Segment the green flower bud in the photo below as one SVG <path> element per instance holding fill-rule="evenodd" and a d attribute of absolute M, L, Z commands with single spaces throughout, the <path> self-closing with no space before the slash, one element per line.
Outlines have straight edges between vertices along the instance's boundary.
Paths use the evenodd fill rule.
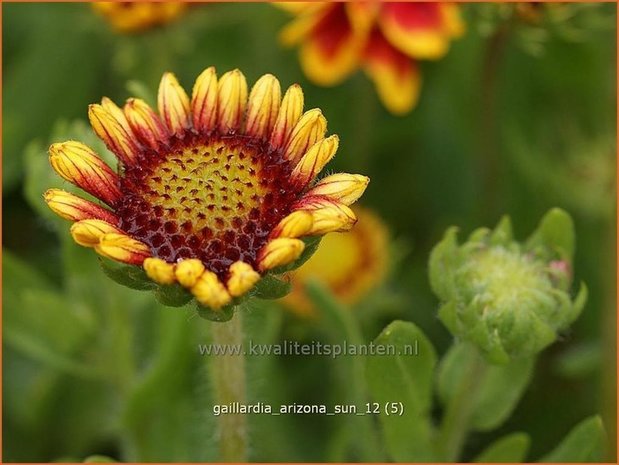
<path fill-rule="evenodd" d="M 471 342 L 479 348 L 489 361 L 496 363 L 506 363 L 512 359 L 532 356 L 553 342 L 559 332 L 567 328 L 579 315 L 586 301 L 587 291 L 583 283 L 576 298 L 572 301 L 569 294 L 572 278 L 572 259 L 574 248 L 574 229 L 570 215 L 559 209 L 553 209 L 546 214 L 538 227 L 523 245 L 513 240 L 510 218 L 504 217 L 493 231 L 483 228 L 474 231 L 466 242 L 460 246 L 457 240 L 457 228 L 448 229 L 443 239 L 432 251 L 429 266 L 431 286 L 442 302 L 439 317 L 453 335 Z"/>

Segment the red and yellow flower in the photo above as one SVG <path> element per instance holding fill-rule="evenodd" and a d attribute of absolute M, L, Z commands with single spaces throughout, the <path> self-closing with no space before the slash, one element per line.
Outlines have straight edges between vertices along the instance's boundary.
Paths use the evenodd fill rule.
<path fill-rule="evenodd" d="M 406 113 L 414 107 L 418 99 L 420 80 L 417 60 L 437 60 L 447 53 L 451 39 L 461 35 L 464 30 L 457 5 L 440 2 L 414 2 L 398 3 L 369 1 L 339 3 L 321 2 L 282 3 L 278 4 L 296 14 L 296 18 L 283 29 L 281 36 L 282 42 L 287 46 L 300 45 L 300 60 L 304 73 L 315 83 L 326 86 L 338 84 L 361 67 L 374 82 L 380 99 L 390 112 L 397 114 Z"/>
<path fill-rule="evenodd" d="M 128 33 L 133 32 L 137 32 L 173 21 L 185 11 L 187 4 L 182 2 L 159 2 L 137 1 L 132 2 L 111 1 L 107 2 L 92 2 L 92 8 L 106 18 L 117 31 Z"/>
<path fill-rule="evenodd" d="M 161 285 L 179 284 L 189 290 L 201 304 L 214 309 L 221 308 L 249 291 L 266 273 L 295 261 L 306 247 L 302 237 L 350 230 L 357 220 L 349 206 L 361 196 L 370 180 L 365 175 L 333 174 L 315 182 L 316 176 L 337 152 L 337 135 L 326 137 L 327 121 L 318 108 L 303 112 L 303 92 L 297 84 L 289 87 L 282 99 L 279 81 L 270 74 L 262 76 L 249 92 L 244 75 L 238 70 L 229 71 L 219 78 L 211 66 L 196 79 L 191 98 L 187 95 L 173 74 L 167 72 L 162 78 L 158 94 L 158 114 L 141 99 L 129 99 L 122 109 L 106 98 L 89 107 L 89 119 L 95 132 L 119 159 L 119 170 L 112 170 L 91 148 L 75 140 L 53 144 L 49 149 L 51 165 L 59 175 L 101 201 L 97 204 L 59 189 L 51 189 L 45 193 L 45 201 L 55 213 L 74 222 L 70 231 L 76 242 L 116 261 L 143 267 L 149 278 Z"/>
<path fill-rule="evenodd" d="M 371 211 L 363 208 L 355 207 L 354 212 L 359 220 L 354 229 L 348 232 L 328 234 L 322 239 L 320 247 L 310 259 L 293 273 L 292 292 L 283 298 L 282 302 L 293 311 L 302 316 L 315 316 L 315 310 L 303 287 L 311 279 L 320 280 L 341 303 L 352 305 L 359 301 L 384 280 L 387 271 L 389 259 L 388 240 L 388 229 L 381 219 Z"/>

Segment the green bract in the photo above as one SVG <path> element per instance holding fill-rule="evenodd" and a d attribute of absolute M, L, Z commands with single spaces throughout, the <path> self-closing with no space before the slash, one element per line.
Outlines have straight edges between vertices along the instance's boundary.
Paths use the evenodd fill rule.
<path fill-rule="evenodd" d="M 517 243 L 513 238 L 510 218 L 504 217 L 494 230 L 481 228 L 473 232 L 464 244 L 458 244 L 456 227 L 448 229 L 443 239 L 432 251 L 429 265 L 431 286 L 443 303 L 439 311 L 439 318 L 455 336 L 469 341 L 477 346 L 490 362 L 506 363 L 512 359 L 532 356 L 553 342 L 559 332 L 567 328 L 579 315 L 586 301 L 587 293 L 586 287 L 583 283 L 574 301 L 570 296 L 572 259 L 574 248 L 574 228 L 570 215 L 559 209 L 552 209 L 544 217 L 537 228 L 525 243 Z"/>

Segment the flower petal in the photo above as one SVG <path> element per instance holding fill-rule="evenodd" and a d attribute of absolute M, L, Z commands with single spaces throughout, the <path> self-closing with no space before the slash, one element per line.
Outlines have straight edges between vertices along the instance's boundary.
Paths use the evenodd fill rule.
<path fill-rule="evenodd" d="M 70 193 L 60 189 L 48 189 L 44 195 L 44 199 L 50 209 L 62 218 L 73 221 L 78 221 L 88 219 L 97 219 L 106 221 L 113 224 L 118 224 L 119 218 L 111 211 L 101 206 Z"/>
<path fill-rule="evenodd" d="M 152 256 L 150 249 L 147 245 L 130 237 L 125 234 L 109 233 L 101 237 L 99 243 L 93 247 L 102 256 L 124 263 L 136 265 L 142 265 L 145 259 Z"/>
<path fill-rule="evenodd" d="M 357 220 L 356 216 L 350 208 L 339 202 L 323 197 L 302 198 L 295 206 L 295 208 L 310 211 L 313 218 L 313 224 L 311 229 L 307 235 L 322 235 L 331 232 L 342 232 L 350 230 L 353 227 Z"/>
<path fill-rule="evenodd" d="M 364 68 L 369 77 L 374 81 L 380 99 L 390 112 L 397 114 L 404 114 L 410 111 L 416 104 L 418 99 L 420 86 L 420 78 L 416 63 L 389 44 L 379 31 L 375 30 L 367 47 L 365 55 Z"/>
<path fill-rule="evenodd" d="M 306 235 L 312 229 L 313 219 L 311 213 L 301 210 L 293 212 L 282 219 L 271 233 L 270 237 L 275 238 L 279 237 L 296 238 Z"/>
<path fill-rule="evenodd" d="M 368 177 L 356 174 L 338 173 L 326 177 L 321 180 L 311 189 L 307 192 L 306 196 L 325 196 L 346 205 L 350 205 L 360 198 L 366 189 L 370 180 Z"/>
<path fill-rule="evenodd" d="M 122 109 L 117 106 L 112 100 L 104 96 L 101 102 L 101 106 L 110 113 L 129 135 L 131 133 L 130 127 L 124 113 Z"/>
<path fill-rule="evenodd" d="M 453 35 L 461 33 L 462 25 L 457 25 L 457 12 L 452 9 L 443 12 L 444 4 L 437 2 L 416 2 L 396 3 L 389 2 L 383 4 L 379 20 L 380 27 L 386 38 L 402 52 L 415 59 L 438 59 L 445 55 L 448 49 L 450 39 Z"/>
<path fill-rule="evenodd" d="M 244 294 L 252 288 L 260 279 L 260 274 L 254 270 L 252 266 L 242 261 L 237 261 L 231 265 L 229 270 L 230 272 L 227 284 L 228 290 L 233 297 L 238 297 Z"/>
<path fill-rule="evenodd" d="M 116 154 L 122 162 L 129 165 L 133 163 L 140 152 L 140 148 L 126 128 L 125 124 L 127 120 L 119 121 L 113 114 L 101 105 L 95 104 L 89 106 L 88 114 L 91 125 L 93 129 L 100 139 L 104 141 L 109 150 Z"/>
<path fill-rule="evenodd" d="M 207 270 L 200 276 L 195 284 L 191 289 L 192 293 L 201 304 L 214 309 L 219 309 L 231 302 L 231 297 L 223 284 L 219 280 L 216 274 Z"/>
<path fill-rule="evenodd" d="M 174 74 L 166 72 L 163 76 L 159 86 L 158 97 L 158 110 L 164 122 L 171 134 L 179 136 L 183 134 L 191 126 L 190 117 L 190 104 L 189 99 L 186 93 L 179 83 Z"/>
<path fill-rule="evenodd" d="M 349 21 L 343 3 L 338 3 L 324 13 L 302 44 L 300 52 L 300 61 L 302 69 L 308 78 L 319 85 L 329 86 L 338 84 L 351 74 L 358 67 L 365 38 L 365 34 L 356 34 Z"/>
<path fill-rule="evenodd" d="M 303 111 L 304 101 L 303 93 L 301 88 L 298 84 L 294 84 L 287 89 L 283 98 L 271 137 L 270 142 L 271 147 L 275 148 L 284 147 L 288 141 L 293 129 L 297 124 Z"/>
<path fill-rule="evenodd" d="M 245 132 L 248 135 L 259 138 L 265 138 L 270 135 L 278 116 L 281 100 L 281 90 L 279 81 L 272 74 L 266 74 L 257 80 L 250 93 L 248 103 L 246 127 Z"/>
<path fill-rule="evenodd" d="M 292 131 L 290 138 L 284 150 L 284 157 L 293 163 L 297 163 L 300 159 L 307 151 L 311 147 L 317 142 L 323 139 L 327 128 L 327 122 L 319 109 L 313 109 L 304 113 Z"/>
<path fill-rule="evenodd" d="M 159 284 L 166 285 L 172 284 L 176 281 L 175 274 L 175 265 L 168 263 L 160 258 L 150 257 L 143 261 L 143 267 L 148 277 Z"/>
<path fill-rule="evenodd" d="M 326 13 L 334 6 L 328 2 L 310 2 L 311 4 L 298 9 L 298 11 L 290 11 L 296 15 L 291 21 L 284 26 L 279 35 L 279 39 L 282 44 L 287 47 L 296 45 L 304 40 L 312 31 L 321 20 Z M 295 5 L 300 5 L 307 2 L 294 2 Z M 277 3 L 274 5 L 282 5 L 282 3 Z"/>
<path fill-rule="evenodd" d="M 264 245 L 258 253 L 258 266 L 261 271 L 266 271 L 292 262 L 300 256 L 306 246 L 302 240 L 290 238 L 277 238 L 271 240 Z"/>
<path fill-rule="evenodd" d="M 306 154 L 302 156 L 298 163 L 293 170 L 291 174 L 293 181 L 305 186 L 316 176 L 333 157 L 338 149 L 339 139 L 338 135 L 333 135 L 314 144 Z"/>
<path fill-rule="evenodd" d="M 66 142 L 53 144 L 49 150 L 50 163 L 54 169 L 60 176 L 108 204 L 112 205 L 123 196 L 119 188 L 119 177 L 87 146 L 77 141 L 68 141 Z"/>
<path fill-rule="evenodd" d="M 196 80 L 193 88 L 191 104 L 192 115 L 194 128 L 199 131 L 205 133 L 210 131 L 216 127 L 217 117 L 218 83 L 215 67 L 209 67 L 202 72 Z"/>
<path fill-rule="evenodd" d="M 185 287 L 190 288 L 194 286 L 200 276 L 204 273 L 205 267 L 201 260 L 197 259 L 186 259 L 177 263 L 175 270 L 176 279 L 177 279 L 179 283 Z"/>
<path fill-rule="evenodd" d="M 113 225 L 105 221 L 93 219 L 79 221 L 73 224 L 70 229 L 71 235 L 77 244 L 87 247 L 94 247 L 99 244 L 100 241 L 103 236 L 110 233 L 123 234 L 122 231 Z"/>
<path fill-rule="evenodd" d="M 222 133 L 239 130 L 244 115 L 247 102 L 247 83 L 245 77 L 240 70 L 236 69 L 224 74 L 219 81 L 218 90 L 218 127 Z"/>
<path fill-rule="evenodd" d="M 141 142 L 154 150 L 158 150 L 162 144 L 167 144 L 169 137 L 168 131 L 158 116 L 148 104 L 140 99 L 133 98 L 128 100 L 124 108 L 124 114 L 125 114 L 129 125 L 132 131 Z"/>

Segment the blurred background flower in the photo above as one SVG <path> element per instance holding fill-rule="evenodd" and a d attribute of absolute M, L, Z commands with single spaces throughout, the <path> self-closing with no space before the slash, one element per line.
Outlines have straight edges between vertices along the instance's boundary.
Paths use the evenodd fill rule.
<path fill-rule="evenodd" d="M 389 242 L 387 227 L 377 214 L 367 208 L 353 207 L 358 220 L 354 228 L 348 232 L 327 234 L 322 240 L 317 251 L 303 266 L 291 273 L 292 292 L 280 301 L 300 316 L 316 316 L 316 312 L 305 291 L 306 282 L 313 279 L 321 281 L 339 301 L 350 306 L 365 298 L 369 292 L 379 285 L 385 277 L 389 266 Z"/>
<path fill-rule="evenodd" d="M 459 7 L 453 4 L 436 2 L 422 3 L 396 3 L 367 1 L 344 3 L 275 3 L 295 13 L 296 18 L 282 30 L 281 39 L 285 46 L 300 46 L 299 57 L 302 69 L 308 78 L 318 85 L 331 86 L 339 84 L 351 74 L 361 68 L 372 79 L 381 100 L 388 110 L 396 114 L 407 113 L 417 104 L 421 83 L 418 60 L 438 60 L 447 53 L 450 41 L 464 33 L 464 25 L 460 17 Z"/>
<path fill-rule="evenodd" d="M 117 30 L 124 33 L 136 33 L 157 26 L 165 24 L 174 20 L 182 14 L 186 9 L 188 4 L 180 2 L 111 2 L 92 2 L 92 8 L 99 13 Z"/>

